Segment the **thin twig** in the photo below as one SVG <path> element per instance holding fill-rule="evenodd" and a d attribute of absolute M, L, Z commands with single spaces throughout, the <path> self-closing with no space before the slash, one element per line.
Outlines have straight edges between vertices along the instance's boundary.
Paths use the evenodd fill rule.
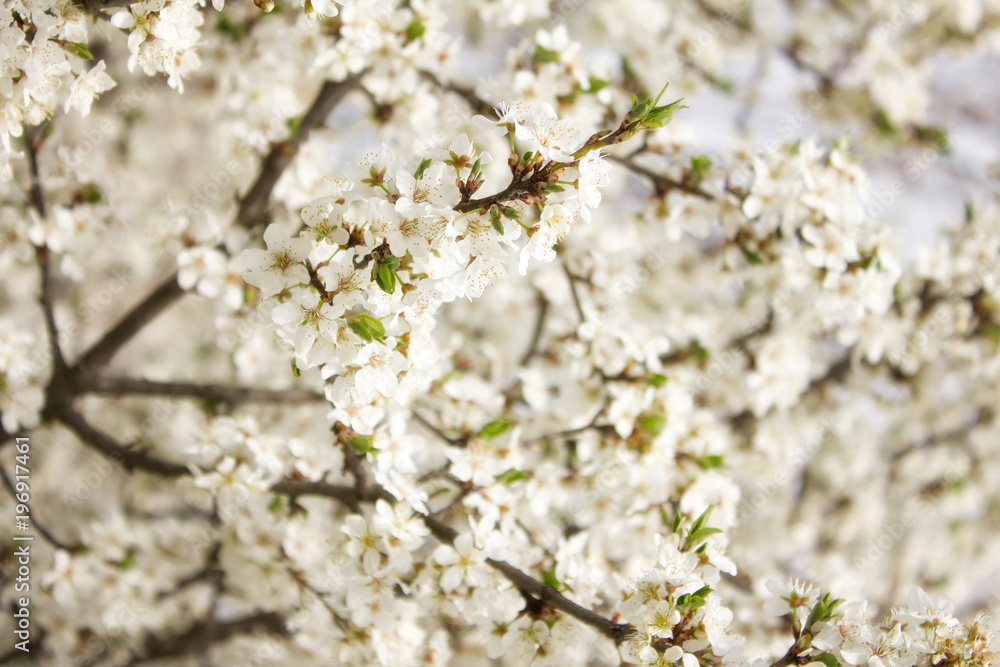
<path fill-rule="evenodd" d="M 586 322 L 586 316 L 580 299 L 575 286 L 576 279 L 570 271 L 565 261 L 561 261 L 562 267 L 567 279 L 573 302 L 581 323 Z"/>
<path fill-rule="evenodd" d="M 661 195 L 665 194 L 671 190 L 677 190 L 707 200 L 715 199 L 714 195 L 698 186 L 676 180 L 655 172 L 650 169 L 639 164 L 631 157 L 620 158 L 609 154 L 608 159 L 625 167 L 634 173 L 648 178 L 652 183 L 656 194 Z"/>
<path fill-rule="evenodd" d="M 549 303 L 543 294 L 538 293 L 537 298 L 538 307 L 537 314 L 531 340 L 529 345 L 519 361 L 519 367 L 526 366 L 536 353 L 545 327 L 545 323 L 549 308 Z"/>
<path fill-rule="evenodd" d="M 40 300 L 44 316 L 49 342 L 50 353 L 55 367 L 54 371 L 58 373 L 65 369 L 65 362 L 59 343 L 58 331 L 55 322 L 54 315 L 52 279 L 48 248 L 44 244 L 35 248 L 35 254 L 40 273 Z M 47 128 L 47 122 L 34 128 L 24 128 L 25 145 L 31 180 L 29 195 L 31 204 L 41 219 L 45 218 L 47 209 L 45 195 L 41 183 L 38 153 L 42 139 Z"/>
<path fill-rule="evenodd" d="M 489 558 L 486 562 L 499 572 L 520 590 L 528 593 L 556 609 L 571 616 L 597 630 L 602 634 L 613 640 L 616 645 L 621 643 L 632 629 L 629 625 L 616 623 L 589 609 L 583 607 L 562 595 L 554 588 L 539 581 L 504 561 Z M 458 532 L 434 517 L 426 516 L 422 519 L 435 537 L 444 543 L 452 544 L 458 536 Z"/>
<path fill-rule="evenodd" d="M 41 186 L 37 152 L 43 139 L 48 124 L 44 123 L 33 128 L 25 127 L 24 131 L 26 151 L 31 178 L 29 193 L 30 203 L 43 219 L 46 213 L 45 197 Z"/>
<path fill-rule="evenodd" d="M 39 532 L 44 539 L 57 548 L 69 552 L 75 552 L 81 549 L 81 545 L 77 544 L 73 545 L 62 541 L 57 538 L 39 522 L 34 510 L 27 515 L 29 520 Z M 0 466 L 0 476 L 5 486 L 11 494 L 17 501 L 17 493 L 9 477 L 4 469 Z"/>
<path fill-rule="evenodd" d="M 450 445 L 462 445 L 462 440 L 449 437 L 431 423 L 419 413 L 415 411 L 410 411 L 414 419 L 444 442 Z"/>

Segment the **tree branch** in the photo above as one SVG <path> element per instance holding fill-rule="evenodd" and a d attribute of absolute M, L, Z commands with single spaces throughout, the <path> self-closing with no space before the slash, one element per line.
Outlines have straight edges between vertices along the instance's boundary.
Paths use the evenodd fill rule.
<path fill-rule="evenodd" d="M 104 365 L 130 340 L 150 322 L 185 292 L 177 283 L 177 272 L 175 271 L 162 281 L 158 287 L 130 310 L 97 342 L 88 349 L 73 366 L 71 370 L 85 374 L 96 368 Z"/>
<path fill-rule="evenodd" d="M 707 200 L 715 199 L 714 195 L 692 184 L 678 181 L 657 173 L 635 162 L 633 158 L 621 158 L 609 154 L 608 159 L 625 167 L 634 173 L 648 178 L 652 182 L 656 195 L 663 195 L 672 190 L 677 190 Z"/>
<path fill-rule="evenodd" d="M 488 564 L 519 588 L 563 612 L 598 630 L 617 644 L 621 643 L 632 628 L 628 625 L 616 623 L 566 598 L 557 591 L 503 561 L 488 559 Z M 153 457 L 141 452 L 135 452 L 117 443 L 110 437 L 94 428 L 68 406 L 63 405 L 56 415 L 87 444 L 110 457 L 117 458 L 129 469 L 140 469 L 166 477 L 175 477 L 190 473 L 185 466 Z M 309 495 L 331 498 L 357 512 L 360 502 L 382 499 L 393 504 L 397 499 L 377 484 L 368 483 L 363 490 L 350 486 L 292 480 L 282 480 L 270 488 L 272 492 L 286 494 L 293 498 Z M 449 544 L 453 543 L 457 536 L 457 532 L 433 516 L 421 515 L 423 521 L 438 539 Z M 206 641 L 207 635 L 193 634 L 186 641 L 199 646 Z M 181 653 L 164 653 L 161 657 L 176 655 Z"/>
<path fill-rule="evenodd" d="M 28 514 L 29 520 L 39 532 L 44 539 L 57 548 L 70 552 L 78 551 L 82 546 L 78 544 L 74 545 L 62 541 L 57 538 L 38 521 L 35 512 L 33 511 Z M 4 469 L 0 466 L 0 476 L 4 485 L 16 501 L 17 493 L 9 477 Z"/>
<path fill-rule="evenodd" d="M 237 224 L 249 228 L 261 221 L 274 187 L 311 132 L 321 126 L 334 108 L 346 94 L 357 87 L 359 83 L 359 76 L 352 76 L 340 82 L 324 81 L 313 103 L 304 116 L 296 132 L 284 142 L 274 145 L 262 164 L 260 173 L 255 183 L 241 199 L 236 219 Z"/>
<path fill-rule="evenodd" d="M 308 389 L 268 390 L 208 383 L 165 382 L 114 376 L 89 377 L 80 392 L 117 396 L 134 395 L 182 397 L 219 401 L 232 404 L 261 402 L 282 403 L 322 402 L 326 400 L 324 396 Z"/>
<path fill-rule="evenodd" d="M 131 667 L 150 661 L 205 653 L 212 645 L 223 642 L 237 635 L 261 632 L 283 636 L 288 636 L 284 617 L 274 612 L 259 612 L 259 613 L 232 621 L 220 622 L 210 619 L 196 623 L 186 630 L 174 635 L 166 637 L 146 636 L 144 656 L 134 658 L 127 664 Z"/>
<path fill-rule="evenodd" d="M 287 141 L 273 145 L 263 162 L 257 179 L 240 201 L 236 219 L 236 224 L 250 228 L 259 221 L 269 201 L 275 185 L 311 132 L 322 125 L 333 108 L 348 92 L 358 85 L 358 77 L 351 77 L 342 82 L 327 81 L 323 83 L 316 98 L 304 116 L 296 132 Z M 175 270 L 149 295 L 133 307 L 122 319 L 82 356 L 72 369 L 85 373 L 105 364 L 135 335 L 164 309 L 185 293 L 177 283 L 178 272 Z"/>
<path fill-rule="evenodd" d="M 549 307 L 549 303 L 543 294 L 539 292 L 537 296 L 538 309 L 531 340 L 528 347 L 519 361 L 519 367 L 524 367 L 535 355 L 545 327 L 545 323 Z"/>
<path fill-rule="evenodd" d="M 54 416 L 72 431 L 87 445 L 97 450 L 113 461 L 121 464 L 130 472 L 137 469 L 142 470 L 164 477 L 171 478 L 189 474 L 188 468 L 184 465 L 156 457 L 120 444 L 108 435 L 92 426 L 67 403 L 56 404 Z"/>
<path fill-rule="evenodd" d="M 629 625 L 616 623 L 589 609 L 583 607 L 565 597 L 554 588 L 539 581 L 504 561 L 487 559 L 487 563 L 499 572 L 520 590 L 530 594 L 562 612 L 595 629 L 619 645 L 633 628 Z M 451 545 L 458 536 L 458 532 L 432 516 L 426 516 L 422 519 L 435 537 L 440 541 Z"/>

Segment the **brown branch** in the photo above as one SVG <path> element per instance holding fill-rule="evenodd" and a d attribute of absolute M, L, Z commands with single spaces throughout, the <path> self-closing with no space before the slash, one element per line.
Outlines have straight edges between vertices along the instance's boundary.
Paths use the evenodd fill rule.
<path fill-rule="evenodd" d="M 285 495 L 292 499 L 302 496 L 313 496 L 334 499 L 348 507 L 354 511 L 358 511 L 360 502 L 373 502 L 380 499 L 395 503 L 396 498 L 380 487 L 369 488 L 363 493 L 359 492 L 354 486 L 330 484 L 325 482 L 314 482 L 286 479 L 275 484 L 268 490 Z"/>
<path fill-rule="evenodd" d="M 545 327 L 545 323 L 549 307 L 549 303 L 543 294 L 539 292 L 537 296 L 538 309 L 531 340 L 528 347 L 519 361 L 519 367 L 525 367 L 536 353 Z"/>
<path fill-rule="evenodd" d="M 620 158 L 609 154 L 608 159 L 625 167 L 634 173 L 648 178 L 652 183 L 656 194 L 661 196 L 672 190 L 677 190 L 707 200 L 714 200 L 715 196 L 695 185 L 675 180 L 655 172 L 635 162 L 634 158 Z"/>
<path fill-rule="evenodd" d="M 326 401 L 324 396 L 311 390 L 298 388 L 283 390 L 258 389 L 207 383 L 165 382 L 123 377 L 100 376 L 89 378 L 81 389 L 81 393 L 105 394 L 114 396 L 135 395 L 183 397 L 230 403 L 293 403 Z"/>
<path fill-rule="evenodd" d="M 81 549 L 81 545 L 77 544 L 70 544 L 62 541 L 57 538 L 38 521 L 35 512 L 33 511 L 28 514 L 29 520 L 39 532 L 44 539 L 57 548 L 69 552 L 75 552 Z M 16 502 L 17 493 L 9 477 L 4 469 L 0 466 L 0 476 L 4 485 L 8 490 Z"/>
<path fill-rule="evenodd" d="M 499 572 L 520 590 L 527 593 L 570 616 L 595 629 L 619 645 L 633 628 L 629 625 L 616 623 L 589 609 L 583 607 L 562 595 L 556 589 L 537 580 L 506 562 L 490 558 L 486 562 Z M 458 532 L 432 516 L 426 516 L 422 519 L 435 537 L 440 541 L 450 545 L 458 536 Z"/>
<path fill-rule="evenodd" d="M 577 278 L 570 271 L 565 261 L 561 261 L 562 267 L 567 279 L 572 299 L 581 324 L 582 323 L 586 322 L 586 316 L 575 285 Z"/>
<path fill-rule="evenodd" d="M 351 77 L 342 82 L 325 81 L 315 100 L 304 116 L 296 132 L 286 141 L 274 145 L 263 161 L 257 179 L 240 201 L 235 223 L 244 227 L 251 227 L 261 219 L 276 183 L 312 130 L 321 126 L 335 105 L 358 84 L 358 77 Z M 88 350 L 75 365 L 74 369 L 85 373 L 105 364 L 135 335 L 150 321 L 185 292 L 177 284 L 176 269 L 149 295 L 137 304 L 99 341 Z"/>
<path fill-rule="evenodd" d="M 461 446 L 466 443 L 460 438 L 451 438 L 446 435 L 440 429 L 436 427 L 428 420 L 419 413 L 414 410 L 411 410 L 411 414 L 414 419 L 423 426 L 444 442 L 450 445 L 457 446 Z"/>
<path fill-rule="evenodd" d="M 170 478 L 191 474 L 190 469 L 185 465 L 165 460 L 130 448 L 117 442 L 113 438 L 93 427 L 80 415 L 68 407 L 63 407 L 56 416 L 79 437 L 84 444 L 100 452 L 112 460 L 123 465 L 129 471 L 140 470 L 163 477 Z M 271 492 L 287 495 L 293 499 L 299 496 L 316 496 L 334 499 L 352 508 L 357 508 L 360 502 L 382 499 L 394 502 L 395 498 L 382 488 L 369 488 L 363 494 L 352 486 L 289 479 L 285 479 L 270 487 Z"/>
<path fill-rule="evenodd" d="M 345 95 L 357 87 L 359 82 L 359 76 L 352 76 L 340 82 L 324 81 L 313 103 L 304 116 L 296 132 L 284 142 L 274 145 L 262 164 L 260 173 L 256 181 L 247 193 L 241 199 L 236 219 L 237 224 L 244 227 L 251 227 L 261 221 L 275 185 L 312 131 L 322 126 L 329 114 Z"/>
<path fill-rule="evenodd" d="M 455 210 L 464 213 L 487 210 L 495 205 L 500 206 L 519 201 L 530 203 L 536 200 L 541 191 L 542 187 L 558 179 L 558 175 L 562 170 L 574 167 L 579 162 L 575 160 L 567 163 L 550 163 L 537 166 L 525 173 L 515 173 L 510 184 L 500 192 L 473 200 L 461 202 L 454 207 Z"/>
<path fill-rule="evenodd" d="M 285 618 L 274 612 L 259 612 L 259 613 L 232 621 L 219 622 L 212 619 L 197 622 L 188 629 L 174 635 L 163 637 L 147 635 L 143 656 L 134 658 L 128 663 L 129 667 L 133 667 L 144 662 L 205 653 L 212 645 L 223 642 L 235 636 L 260 632 L 286 637 L 289 633 L 285 626 Z"/>
<path fill-rule="evenodd" d="M 49 347 L 56 374 L 65 368 L 65 363 L 58 340 L 58 332 L 54 317 L 52 279 L 48 248 L 43 245 L 35 247 L 35 254 L 40 273 L 40 299 L 49 341 Z M 24 141 L 30 173 L 29 199 L 32 206 L 43 220 L 46 215 L 46 204 L 44 192 L 42 188 L 38 158 L 38 152 L 48 124 L 44 123 L 34 128 L 24 127 Z"/>
<path fill-rule="evenodd" d="M 592 627 L 620 645 L 632 627 L 616 623 L 566 598 L 557 591 L 503 561 L 488 559 L 488 563 L 521 590 Z M 185 466 L 160 459 L 124 447 L 105 434 L 90 426 L 82 417 L 64 404 L 56 415 L 87 444 L 120 461 L 129 469 L 141 469 L 165 477 L 175 477 L 190 473 Z M 364 490 L 348 486 L 293 480 L 284 480 L 271 487 L 272 492 L 286 494 L 292 498 L 308 495 L 332 498 L 357 512 L 361 501 L 371 502 L 380 499 L 393 503 L 397 500 L 377 484 L 367 484 Z M 456 531 L 432 516 L 422 516 L 423 521 L 437 538 L 450 545 L 458 536 Z M 218 639 L 207 639 L 217 634 L 201 634 L 209 631 L 200 629 L 184 633 L 185 642 L 198 646 L 200 650 Z M 163 641 L 157 647 L 175 646 L 176 636 Z M 159 653 L 159 657 L 175 656 L 183 653 Z M 203 626 L 212 629 L 218 625 Z"/>
<path fill-rule="evenodd" d="M 462 98 L 472 109 L 476 114 L 485 115 L 493 113 L 495 109 L 494 105 L 488 101 L 478 96 L 473 89 L 456 83 L 443 83 L 433 72 L 422 70 L 418 72 L 423 78 L 431 83 L 440 90 L 453 93 Z"/>
<path fill-rule="evenodd" d="M 140 331 L 185 292 L 177 283 L 177 272 L 175 271 L 155 289 L 127 313 L 98 341 L 87 350 L 74 365 L 71 370 L 85 374 L 96 368 L 104 365 L 129 341 Z"/>
<path fill-rule="evenodd" d="M 120 444 L 110 436 L 91 425 L 67 403 L 55 405 L 54 416 L 78 436 L 82 442 L 103 454 L 114 462 L 119 463 L 130 472 L 137 469 L 152 473 L 164 477 L 171 478 L 189 474 L 189 470 L 185 465 L 165 460 Z"/>
<path fill-rule="evenodd" d="M 217 590 L 222 590 L 226 572 L 221 567 L 219 559 L 221 551 L 221 542 L 216 541 L 209 552 L 205 564 L 193 573 L 180 579 L 174 586 L 173 590 L 160 592 L 157 597 L 162 600 L 178 594 L 185 589 L 200 582 L 208 582 Z"/>
<path fill-rule="evenodd" d="M 45 199 L 40 180 L 37 154 L 47 128 L 47 122 L 33 128 L 25 126 L 24 131 L 25 145 L 30 173 L 29 201 L 43 219 L 46 213 Z"/>
<path fill-rule="evenodd" d="M 130 4 L 130 0 L 73 0 L 73 5 L 88 12 L 93 14 L 98 17 L 107 20 L 111 16 L 102 10 L 120 9 L 125 8 Z"/>

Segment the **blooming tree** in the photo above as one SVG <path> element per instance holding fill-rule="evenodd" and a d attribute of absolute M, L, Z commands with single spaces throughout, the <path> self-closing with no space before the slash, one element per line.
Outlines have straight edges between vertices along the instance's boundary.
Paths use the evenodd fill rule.
<path fill-rule="evenodd" d="M 1000 199 L 986 194 L 914 261 L 905 261 L 865 166 L 905 160 L 890 192 L 900 199 L 956 135 L 935 116 L 934 69 L 947 59 L 984 57 L 1000 43 L 1000 4 L 995 0 L 866 0 L 828 2 L 716 0 L 305 0 L 301 3 L 173 0 L 6 0 L 1 11 L 3 116 L 0 221 L 1 592 L 5 611 L 1 663 L 56 665 L 792 665 L 995 665 L 989 608 L 998 606 L 1000 434 Z M 742 122 L 755 112 L 770 61 L 784 64 L 795 107 L 767 134 L 709 143 L 693 124 L 720 97 L 738 101 Z M 18 554 L 31 533 L 30 572 Z"/>

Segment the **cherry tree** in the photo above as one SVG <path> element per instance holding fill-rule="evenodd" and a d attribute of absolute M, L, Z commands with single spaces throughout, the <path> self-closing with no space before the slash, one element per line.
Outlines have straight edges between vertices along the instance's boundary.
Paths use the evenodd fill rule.
<path fill-rule="evenodd" d="M 54 665 L 524 665 L 983 666 L 997 663 L 989 613 L 999 607 L 1000 283 L 1000 204 L 988 166 L 963 159 L 982 146 L 966 113 L 994 84 L 944 97 L 938 83 L 969 61 L 996 65 L 1000 12 L 997 0 L 463 0 L 212 0 L 9 0 L 0 11 L 4 126 L 0 162 L 0 482 L 0 579 L 2 663 Z M 975 190 L 935 242 L 907 258 L 891 208 L 948 177 L 931 169 L 946 160 Z M 722 107 L 734 110 L 732 124 L 705 121 Z M 764 102 L 784 97 L 777 119 Z"/>

